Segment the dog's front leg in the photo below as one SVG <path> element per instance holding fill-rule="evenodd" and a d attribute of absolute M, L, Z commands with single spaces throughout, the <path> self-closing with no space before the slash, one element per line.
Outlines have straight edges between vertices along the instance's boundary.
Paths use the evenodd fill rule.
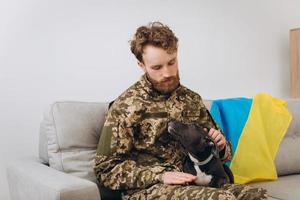
<path fill-rule="evenodd" d="M 200 170 L 201 169 L 197 166 L 199 170 L 199 172 L 196 168 L 197 174 L 197 179 L 195 181 L 196 185 L 203 186 L 209 186 L 213 178 L 212 175 L 208 175 Z"/>

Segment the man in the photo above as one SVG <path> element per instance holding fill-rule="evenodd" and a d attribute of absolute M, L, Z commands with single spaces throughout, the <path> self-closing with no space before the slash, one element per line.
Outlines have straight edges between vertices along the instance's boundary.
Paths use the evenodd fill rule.
<path fill-rule="evenodd" d="M 196 176 L 182 172 L 182 163 L 184 156 L 179 144 L 167 132 L 167 123 L 172 118 L 184 122 L 195 123 L 209 128 L 208 133 L 219 147 L 222 163 L 231 158 L 231 145 L 221 133 L 218 127 L 214 127 L 213 123 L 207 112 L 200 95 L 188 89 L 180 84 L 179 78 L 177 54 L 178 40 L 172 31 L 166 26 L 158 22 L 154 22 L 138 28 L 131 43 L 131 50 L 138 60 L 138 64 L 145 73 L 140 80 L 128 89 L 115 100 L 108 112 L 99 143 L 94 167 L 95 173 L 101 185 L 114 190 L 122 190 L 122 199 L 227 199 L 266 199 L 266 190 L 243 185 L 227 184 L 221 189 L 193 185 Z"/>

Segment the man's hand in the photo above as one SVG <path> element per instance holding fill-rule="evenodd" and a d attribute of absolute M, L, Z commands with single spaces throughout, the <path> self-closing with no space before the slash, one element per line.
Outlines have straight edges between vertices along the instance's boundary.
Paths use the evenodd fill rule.
<path fill-rule="evenodd" d="M 208 135 L 212 138 L 219 148 L 220 151 L 223 150 L 226 144 L 226 140 L 222 133 L 218 130 L 216 130 L 212 128 L 211 128 L 208 133 Z"/>
<path fill-rule="evenodd" d="M 194 175 L 182 172 L 165 172 L 162 176 L 163 183 L 166 184 L 183 184 L 194 181 L 197 179 L 197 176 L 194 176 Z"/>

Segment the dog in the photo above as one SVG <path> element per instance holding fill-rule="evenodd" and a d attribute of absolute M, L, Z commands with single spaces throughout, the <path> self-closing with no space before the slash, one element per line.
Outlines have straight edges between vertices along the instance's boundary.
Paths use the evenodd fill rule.
<path fill-rule="evenodd" d="M 233 175 L 230 169 L 225 164 L 223 165 L 219 157 L 219 152 L 217 146 L 204 130 L 204 128 L 196 124 L 192 123 L 182 123 L 173 119 L 168 122 L 168 131 L 171 136 L 180 143 L 183 148 L 185 154 L 185 158 L 183 162 L 183 171 L 190 174 L 197 175 L 197 180 L 195 182 L 196 185 L 200 185 L 218 188 L 222 187 L 225 183 L 234 183 Z"/>

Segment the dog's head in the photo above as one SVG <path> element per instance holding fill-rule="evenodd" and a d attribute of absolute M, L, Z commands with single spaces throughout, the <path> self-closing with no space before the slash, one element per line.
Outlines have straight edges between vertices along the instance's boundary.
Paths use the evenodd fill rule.
<path fill-rule="evenodd" d="M 205 156 L 212 153 L 214 156 L 218 157 L 218 151 L 216 146 L 213 141 L 204 130 L 204 128 L 199 126 L 199 125 L 192 123 L 186 124 L 172 119 L 172 120 L 169 121 L 168 126 L 168 131 L 175 139 L 181 143 L 185 150 L 192 154 L 194 156 L 199 159 L 203 159 L 203 156 Z"/>

